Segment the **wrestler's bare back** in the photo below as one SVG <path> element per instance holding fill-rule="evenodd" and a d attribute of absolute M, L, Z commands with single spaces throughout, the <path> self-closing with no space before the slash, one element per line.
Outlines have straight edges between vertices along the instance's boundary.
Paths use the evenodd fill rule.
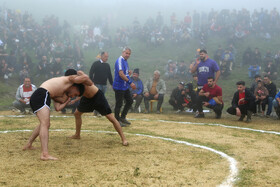
<path fill-rule="evenodd" d="M 74 83 L 69 80 L 69 77 L 65 77 L 67 76 L 63 77 L 58 77 L 50 79 L 44 82 L 40 85 L 40 87 L 45 89 L 48 90 L 49 93 L 51 98 L 55 101 L 59 103 L 63 103 L 66 102 L 69 97 L 66 94 L 67 89 L 69 89 L 73 84 Z"/>

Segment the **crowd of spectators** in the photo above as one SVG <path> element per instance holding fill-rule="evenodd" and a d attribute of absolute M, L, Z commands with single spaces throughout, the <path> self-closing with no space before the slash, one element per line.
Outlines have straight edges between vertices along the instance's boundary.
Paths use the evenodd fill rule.
<path fill-rule="evenodd" d="M 37 22 L 31 14 L 27 12 L 21 12 L 17 10 L 12 10 L 0 7 L 0 73 L 1 79 L 7 81 L 12 77 L 17 75 L 22 83 L 24 78 L 34 76 L 46 79 L 63 75 L 66 69 L 72 68 L 77 70 L 81 70 L 85 67 L 83 50 L 96 47 L 100 50 L 113 46 L 122 48 L 129 43 L 130 38 L 137 39 L 144 41 L 151 46 L 157 46 L 167 42 L 182 44 L 187 44 L 189 40 L 194 39 L 198 42 L 198 47 L 202 49 L 207 48 L 207 39 L 212 36 L 223 36 L 228 39 L 228 46 L 219 46 L 212 57 L 220 65 L 221 76 L 227 77 L 233 69 L 237 66 L 249 65 L 248 74 L 252 79 L 256 75 L 268 76 L 272 80 L 277 80 L 280 60 L 280 50 L 273 51 L 267 50 L 263 56 L 257 46 L 250 46 L 243 52 L 242 59 L 238 65 L 236 61 L 237 51 L 235 47 L 235 41 L 240 40 L 245 37 L 251 35 L 257 38 L 262 38 L 266 41 L 278 36 L 280 28 L 280 17 L 277 9 L 267 10 L 262 9 L 250 12 L 246 9 L 238 10 L 222 10 L 218 11 L 212 10 L 208 13 L 194 11 L 193 13 L 187 12 L 184 18 L 178 18 L 174 12 L 170 17 L 169 22 L 165 22 L 164 18 L 159 11 L 155 18 L 150 16 L 142 25 L 136 16 L 131 25 L 119 27 L 111 37 L 109 34 L 109 27 L 108 20 L 104 18 L 88 25 L 83 23 L 76 29 L 66 21 L 60 24 L 59 18 L 53 15 L 45 17 L 41 23 Z M 168 79 L 173 78 L 181 79 L 187 77 L 189 80 L 192 76 L 191 70 L 193 65 L 199 60 L 199 49 L 189 65 L 183 60 L 178 61 L 168 60 L 165 69 L 165 75 Z M 193 84 L 188 86 L 191 90 L 198 85 Z M 263 106 L 266 101 L 259 101 L 259 105 Z M 272 105 L 272 101 L 268 102 L 270 109 Z M 263 90 L 263 85 L 259 87 Z"/>

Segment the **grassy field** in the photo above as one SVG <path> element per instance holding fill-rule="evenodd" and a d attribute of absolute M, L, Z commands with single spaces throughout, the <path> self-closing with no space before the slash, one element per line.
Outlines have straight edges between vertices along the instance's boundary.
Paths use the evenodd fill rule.
<path fill-rule="evenodd" d="M 279 140 L 280 130 L 279 121 L 272 119 L 266 119 L 254 117 L 252 123 L 238 122 L 235 117 L 227 116 L 219 120 L 215 119 L 213 114 L 208 114 L 207 119 L 196 119 L 186 114 L 182 115 L 170 114 L 163 115 L 151 114 L 135 114 L 129 113 L 128 119 L 132 122 L 131 126 L 123 128 L 129 143 L 128 147 L 122 146 L 120 138 L 115 132 L 113 126 L 103 117 L 97 118 L 88 113 L 83 116 L 82 138 L 78 140 L 67 138 L 74 134 L 74 117 L 69 114 L 63 117 L 60 113 L 52 112 L 50 137 L 49 142 L 49 150 L 52 155 L 58 157 L 59 161 L 40 161 L 40 143 L 38 138 L 33 145 L 39 149 L 28 151 L 21 151 L 38 122 L 37 117 L 32 115 L 24 116 L 11 116 L 16 113 L 7 112 L 0 112 L 0 133 L 1 163 L 0 186 L 7 186 L 129 186 L 216 186 L 222 184 L 237 186 L 277 186 L 280 182 L 279 178 L 280 164 L 279 156 L 280 152 Z M 231 158 L 230 162 L 227 157 Z M 226 183 L 229 178 L 230 182 Z"/>

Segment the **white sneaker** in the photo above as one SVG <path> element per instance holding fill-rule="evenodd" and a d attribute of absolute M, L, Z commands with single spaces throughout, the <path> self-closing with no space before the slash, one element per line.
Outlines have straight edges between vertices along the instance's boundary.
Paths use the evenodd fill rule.
<path fill-rule="evenodd" d="M 193 109 L 188 109 L 186 110 L 185 111 L 185 112 L 190 113 L 194 112 L 193 111 Z"/>
<path fill-rule="evenodd" d="M 180 110 L 178 110 L 174 113 L 181 113 L 183 111 Z"/>

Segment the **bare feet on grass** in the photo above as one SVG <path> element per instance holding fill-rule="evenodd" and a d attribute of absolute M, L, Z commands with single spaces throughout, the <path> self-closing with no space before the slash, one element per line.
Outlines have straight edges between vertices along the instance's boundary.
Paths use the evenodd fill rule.
<path fill-rule="evenodd" d="M 48 154 L 43 154 L 42 152 L 40 159 L 44 161 L 53 160 L 57 160 L 59 159 Z"/>
<path fill-rule="evenodd" d="M 28 144 L 24 146 L 23 151 L 28 150 L 32 150 L 36 149 L 36 148 L 29 144 Z"/>
<path fill-rule="evenodd" d="M 72 136 L 69 137 L 72 139 L 80 139 L 80 135 L 76 135 L 76 134 Z"/>
<path fill-rule="evenodd" d="M 126 141 L 123 141 L 122 144 L 124 146 L 128 146 L 130 144 Z"/>

